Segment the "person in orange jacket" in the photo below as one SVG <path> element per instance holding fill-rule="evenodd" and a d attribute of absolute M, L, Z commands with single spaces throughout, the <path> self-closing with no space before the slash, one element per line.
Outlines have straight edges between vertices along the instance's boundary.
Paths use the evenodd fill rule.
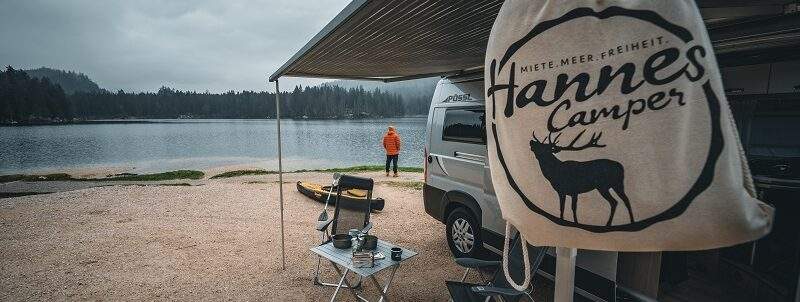
<path fill-rule="evenodd" d="M 389 125 L 387 133 L 383 137 L 383 146 L 385 150 L 386 154 L 386 161 L 385 166 L 386 176 L 390 176 L 389 175 L 390 162 L 393 166 L 394 177 L 398 177 L 397 171 L 397 167 L 398 157 L 401 146 L 401 140 L 399 136 L 396 131 L 395 127 Z"/>

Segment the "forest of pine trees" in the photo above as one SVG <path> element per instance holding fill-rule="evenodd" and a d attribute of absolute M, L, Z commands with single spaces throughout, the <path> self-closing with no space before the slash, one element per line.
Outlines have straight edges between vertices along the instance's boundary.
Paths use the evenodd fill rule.
<path fill-rule="evenodd" d="M 53 83 L 60 85 L 66 94 L 71 94 L 79 91 L 98 92 L 102 89 L 87 76 L 82 73 L 77 73 L 73 71 L 64 71 L 43 67 L 35 69 L 23 70 L 32 78 L 48 78 Z"/>
<path fill-rule="evenodd" d="M 386 83 L 374 81 L 344 80 L 338 80 L 322 84 L 322 85 L 337 86 L 345 88 L 351 88 L 362 87 L 367 90 L 372 90 L 379 89 L 391 93 L 395 93 L 399 95 L 403 98 L 405 110 L 409 115 L 424 115 L 428 113 L 431 102 L 436 85 L 440 77 L 433 77 Z"/>
<path fill-rule="evenodd" d="M 48 78 L 31 78 L 24 71 L 16 70 L 9 66 L 6 70 L 0 73 L 0 122 L 6 123 L 16 121 L 48 121 L 69 120 L 73 118 L 72 108 L 64 92 L 60 86 L 52 83 Z"/>
<path fill-rule="evenodd" d="M 57 122 L 62 121 L 81 120 L 136 118 L 275 118 L 275 93 L 246 91 L 238 92 L 231 91 L 219 94 L 191 92 L 162 87 L 158 92 L 134 93 L 119 91 L 115 93 L 104 90 L 77 91 L 67 95 L 60 85 L 54 83 L 46 77 L 31 77 L 24 71 L 16 70 L 9 66 L 0 73 L 0 123 Z M 406 111 L 403 100 L 398 94 L 378 90 L 370 91 L 360 87 L 346 89 L 338 86 L 323 85 L 307 87 L 295 87 L 293 91 L 281 93 L 281 116 L 287 118 L 352 118 L 375 117 L 397 117 L 419 113 Z"/>

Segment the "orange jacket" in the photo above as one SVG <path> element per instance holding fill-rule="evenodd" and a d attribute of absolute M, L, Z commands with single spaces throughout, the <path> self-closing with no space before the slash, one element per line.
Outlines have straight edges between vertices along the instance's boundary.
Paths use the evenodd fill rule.
<path fill-rule="evenodd" d="M 384 135 L 383 140 L 383 146 L 385 150 L 387 155 L 398 155 L 401 147 L 401 141 L 399 136 L 393 128 Z"/>

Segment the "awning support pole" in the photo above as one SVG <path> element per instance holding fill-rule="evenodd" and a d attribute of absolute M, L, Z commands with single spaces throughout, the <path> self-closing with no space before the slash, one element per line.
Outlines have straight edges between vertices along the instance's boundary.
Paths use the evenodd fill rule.
<path fill-rule="evenodd" d="M 275 79 L 275 94 L 276 114 L 278 154 L 278 167 L 279 189 L 280 216 L 281 230 L 281 250 L 282 268 L 284 271 L 286 267 L 285 252 L 284 227 L 284 198 L 283 189 L 282 166 L 282 155 L 281 132 L 280 97 L 280 93 L 278 79 Z"/>
<path fill-rule="evenodd" d="M 575 269 L 577 249 L 565 247 L 556 247 L 556 263 L 554 301 L 559 302 L 572 302 L 574 295 L 574 289 Z"/>

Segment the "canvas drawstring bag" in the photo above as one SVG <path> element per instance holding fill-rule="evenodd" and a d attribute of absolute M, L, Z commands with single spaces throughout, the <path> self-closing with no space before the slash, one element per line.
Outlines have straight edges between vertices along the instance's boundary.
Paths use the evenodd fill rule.
<path fill-rule="evenodd" d="M 486 52 L 485 75 L 488 150 L 492 179 L 504 220 L 519 230 L 525 241 L 533 245 L 619 251 L 699 250 L 727 246 L 757 239 L 769 233 L 774 209 L 756 199 L 753 184 L 732 117 L 707 31 L 693 0 L 660 1 L 609 1 L 507 0 L 502 7 L 492 29 Z"/>

